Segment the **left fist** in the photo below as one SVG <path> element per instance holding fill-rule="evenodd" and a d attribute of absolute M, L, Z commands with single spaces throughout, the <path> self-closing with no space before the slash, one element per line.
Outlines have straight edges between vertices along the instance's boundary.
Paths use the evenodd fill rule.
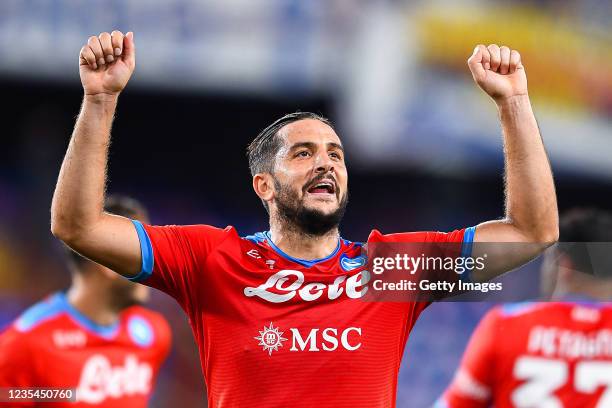
<path fill-rule="evenodd" d="M 509 48 L 505 46 L 500 47 L 496 44 L 492 44 L 486 47 L 480 43 L 474 50 L 474 52 L 467 62 L 475 82 L 490 96 L 496 101 L 496 102 L 509 97 L 521 95 L 527 95 L 527 80 L 524 68 L 521 61 L 521 57 L 518 51 Z"/>

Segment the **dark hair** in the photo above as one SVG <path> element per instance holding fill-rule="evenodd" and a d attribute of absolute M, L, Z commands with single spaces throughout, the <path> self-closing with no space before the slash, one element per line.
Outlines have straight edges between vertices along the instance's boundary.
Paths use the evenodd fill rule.
<path fill-rule="evenodd" d="M 570 257 L 575 269 L 595 276 L 612 278 L 612 213 L 606 211 L 590 208 L 579 208 L 568 211 L 560 217 L 560 238 L 558 249 Z"/>
<path fill-rule="evenodd" d="M 248 162 L 252 177 L 259 173 L 273 173 L 275 162 L 275 157 L 282 144 L 281 139 L 277 136 L 280 129 L 289 124 L 300 120 L 309 119 L 314 119 L 322 122 L 334 129 L 333 125 L 329 119 L 320 115 L 314 113 L 297 111 L 286 115 L 278 119 L 260 132 L 252 142 L 248 145 L 247 150 Z M 269 212 L 268 203 L 262 200 L 265 209 Z"/>
<path fill-rule="evenodd" d="M 297 112 L 288 114 L 278 119 L 260 132 L 247 148 L 248 161 L 251 174 L 253 176 L 259 173 L 272 173 L 274 168 L 274 159 L 281 146 L 281 141 L 278 135 L 280 129 L 289 124 L 300 120 L 309 119 L 314 119 L 322 122 L 333 128 L 331 121 L 323 116 L 309 112 Z"/>
<path fill-rule="evenodd" d="M 148 213 L 144 205 L 137 200 L 128 196 L 116 194 L 107 197 L 104 206 L 104 211 L 111 214 L 123 216 L 131 219 L 139 217 L 143 217 L 148 218 Z M 66 246 L 69 259 L 77 271 L 81 270 L 81 266 L 88 261 L 86 258 Z"/>

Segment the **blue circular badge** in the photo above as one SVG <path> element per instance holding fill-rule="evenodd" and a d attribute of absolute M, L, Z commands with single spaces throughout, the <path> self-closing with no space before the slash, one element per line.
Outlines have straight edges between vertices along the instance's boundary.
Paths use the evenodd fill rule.
<path fill-rule="evenodd" d="M 128 323 L 128 332 L 133 341 L 138 345 L 142 347 L 150 346 L 153 342 L 154 337 L 152 328 L 150 324 L 146 320 L 141 317 L 131 317 Z"/>

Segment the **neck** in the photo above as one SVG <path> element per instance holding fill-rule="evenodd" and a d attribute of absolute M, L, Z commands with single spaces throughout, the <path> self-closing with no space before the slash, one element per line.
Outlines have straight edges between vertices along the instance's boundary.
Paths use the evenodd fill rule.
<path fill-rule="evenodd" d="M 331 254 L 338 246 L 339 234 L 338 228 L 334 228 L 324 235 L 313 235 L 307 234 L 294 227 L 277 222 L 271 222 L 270 231 L 271 238 L 275 245 L 287 254 L 295 258 L 309 260 L 325 258 Z"/>
<path fill-rule="evenodd" d="M 117 322 L 119 318 L 120 310 L 112 306 L 112 302 L 110 296 L 106 292 L 101 285 L 95 284 L 85 284 L 83 276 L 74 276 L 73 283 L 67 293 L 67 301 L 78 311 L 96 324 L 106 326 L 111 325 Z"/>

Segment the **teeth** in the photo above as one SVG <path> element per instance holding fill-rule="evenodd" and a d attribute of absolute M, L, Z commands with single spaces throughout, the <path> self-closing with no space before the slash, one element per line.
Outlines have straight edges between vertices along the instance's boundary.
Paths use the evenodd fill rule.
<path fill-rule="evenodd" d="M 333 183 L 329 182 L 323 182 L 315 185 L 313 188 L 327 188 L 330 194 L 331 193 L 335 190 Z"/>

